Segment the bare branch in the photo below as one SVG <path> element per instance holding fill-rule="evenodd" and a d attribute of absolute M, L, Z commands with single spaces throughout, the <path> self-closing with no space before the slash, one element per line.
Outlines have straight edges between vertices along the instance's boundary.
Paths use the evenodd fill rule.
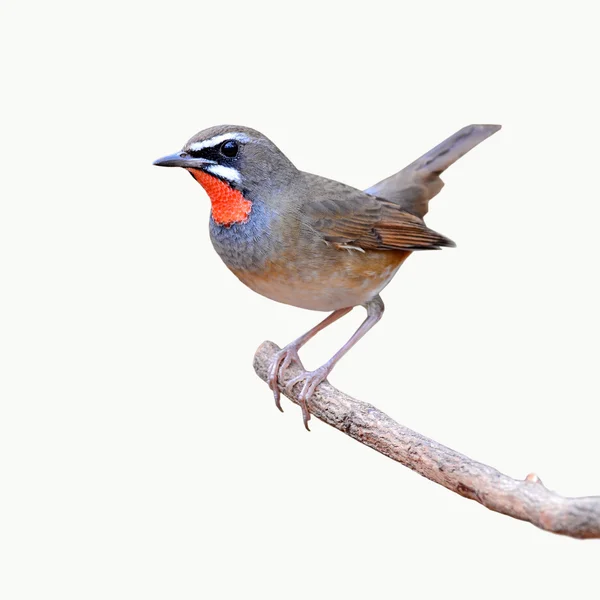
<path fill-rule="evenodd" d="M 576 538 L 600 538 L 600 497 L 565 498 L 547 489 L 536 474 L 531 473 L 523 480 L 515 480 L 486 465 L 475 461 L 399 424 L 372 405 L 352 398 L 325 382 L 319 386 L 308 404 L 312 415 L 366 445 L 454 492 L 480 503 L 489 509 L 533 524 L 545 530 Z M 266 381 L 268 367 L 279 347 L 268 340 L 258 348 L 254 358 L 254 368 L 259 377 Z M 302 372 L 299 364 L 293 363 L 287 371 L 284 383 Z M 295 395 L 300 386 L 296 386 L 293 394 L 288 395 L 292 401 L 297 402 Z"/>

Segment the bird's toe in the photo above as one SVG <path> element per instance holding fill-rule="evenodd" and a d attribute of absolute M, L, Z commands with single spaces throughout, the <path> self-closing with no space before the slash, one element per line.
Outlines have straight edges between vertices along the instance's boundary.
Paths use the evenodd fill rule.
<path fill-rule="evenodd" d="M 279 410 L 283 412 L 280 399 L 281 397 L 280 386 L 284 379 L 285 372 L 293 361 L 297 362 L 300 367 L 304 369 L 296 348 L 292 346 L 283 349 L 276 354 L 269 368 L 268 375 L 268 384 L 273 392 L 276 406 Z"/>

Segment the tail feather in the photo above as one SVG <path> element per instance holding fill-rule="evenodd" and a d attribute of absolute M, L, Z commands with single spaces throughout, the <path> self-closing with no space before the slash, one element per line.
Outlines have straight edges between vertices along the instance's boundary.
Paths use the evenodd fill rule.
<path fill-rule="evenodd" d="M 403 209 L 416 215 L 422 217 L 427 213 L 429 200 L 439 193 L 444 184 L 440 176 L 446 169 L 480 143 L 492 135 L 500 129 L 501 125 L 469 125 L 460 130 L 420 157 L 399 172 L 383 180 L 366 190 L 368 194 L 384 198 L 399 204 Z"/>

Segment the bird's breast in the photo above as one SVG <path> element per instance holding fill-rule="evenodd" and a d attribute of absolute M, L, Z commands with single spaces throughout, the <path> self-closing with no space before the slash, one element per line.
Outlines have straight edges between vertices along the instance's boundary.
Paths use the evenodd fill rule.
<path fill-rule="evenodd" d="M 352 250 L 333 250 L 339 255 L 329 256 L 299 257 L 288 254 L 268 261 L 261 270 L 251 270 L 229 266 L 231 271 L 245 284 L 257 293 L 279 302 L 311 310 L 330 311 L 351 306 L 362 305 L 377 295 L 391 280 L 410 252 L 387 252 L 371 251 L 363 253 Z"/>
<path fill-rule="evenodd" d="M 229 268 L 252 272 L 262 272 L 266 267 L 268 256 L 278 254 L 273 248 L 276 244 L 271 232 L 274 216 L 261 201 L 254 201 L 246 221 L 225 226 L 217 222 L 211 213 L 209 228 L 211 241 L 215 250 Z"/>
<path fill-rule="evenodd" d="M 211 240 L 215 249 L 230 270 L 246 285 L 256 292 L 275 301 L 307 309 L 326 311 L 363 304 L 373 298 L 388 284 L 410 252 L 404 251 L 390 251 L 343 249 L 328 244 L 310 228 L 306 227 L 291 214 L 286 216 L 256 199 L 246 222 L 222 227 L 211 217 L 210 228 Z"/>

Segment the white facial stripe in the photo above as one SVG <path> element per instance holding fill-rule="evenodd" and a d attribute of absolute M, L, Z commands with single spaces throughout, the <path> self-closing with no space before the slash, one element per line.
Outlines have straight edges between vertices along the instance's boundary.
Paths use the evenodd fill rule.
<path fill-rule="evenodd" d="M 241 177 L 239 172 L 235 168 L 223 166 L 224 165 L 215 164 L 213 165 L 208 165 L 204 167 L 205 170 L 230 182 L 241 183 Z"/>
<path fill-rule="evenodd" d="M 248 142 L 249 140 L 248 136 L 242 133 L 231 132 L 231 133 L 223 134 L 215 136 L 211 138 L 200 142 L 196 142 L 190 145 L 188 150 L 194 151 L 198 151 L 207 148 L 213 147 L 227 140 L 233 139 L 242 142 Z"/>

